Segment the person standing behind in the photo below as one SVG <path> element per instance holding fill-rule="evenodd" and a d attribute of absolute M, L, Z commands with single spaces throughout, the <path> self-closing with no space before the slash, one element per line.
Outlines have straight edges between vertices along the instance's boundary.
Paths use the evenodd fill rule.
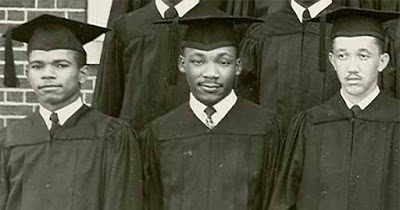
<path fill-rule="evenodd" d="M 251 100 L 275 112 L 281 117 L 284 131 L 295 114 L 322 103 L 334 95 L 340 86 L 333 69 L 329 63 L 326 55 L 325 44 L 319 38 L 329 39 L 330 24 L 307 21 L 335 7 L 331 0 L 289 0 L 281 10 L 264 17 L 265 22 L 253 24 L 248 30 L 240 46 L 240 55 L 243 65 L 243 71 L 238 84 L 238 95 Z"/>
<path fill-rule="evenodd" d="M 140 154 L 137 135 L 132 129 L 130 125 L 118 119 L 112 118 L 90 108 L 82 103 L 80 87 L 85 81 L 87 76 L 86 53 L 82 46 L 106 31 L 106 29 L 83 23 L 49 15 L 42 15 L 11 30 L 11 39 L 28 43 L 28 65 L 26 72 L 29 81 L 38 98 L 40 105 L 38 111 L 21 120 L 1 130 L 0 139 L 0 210 L 51 210 L 58 209 L 91 210 L 142 209 L 142 175 Z"/>
<path fill-rule="evenodd" d="M 396 210 L 400 209 L 400 169 L 399 165 L 400 129 L 400 101 L 383 94 L 378 85 L 378 76 L 388 65 L 390 57 L 384 50 L 385 39 L 386 35 L 382 26 L 382 22 L 400 17 L 400 13 L 345 8 L 332 11 L 326 15 L 327 22 L 333 22 L 332 35 L 332 50 L 329 54 L 329 58 L 336 72 L 341 85 L 340 91 L 324 104 L 317 106 L 299 114 L 290 129 L 286 141 L 285 155 L 282 168 L 270 207 L 271 210 L 296 209 L 300 210 L 375 209 Z"/>
<path fill-rule="evenodd" d="M 279 146 L 280 134 L 277 116 L 270 111 L 248 101 L 237 97 L 233 88 L 234 82 L 241 71 L 241 65 L 238 56 L 237 47 L 239 39 L 238 33 L 233 29 L 233 23 L 251 22 L 255 19 L 228 16 L 215 10 L 211 10 L 192 18 L 183 18 L 179 20 L 179 24 L 189 25 L 181 44 L 182 48 L 179 64 L 180 71 L 186 74 L 187 80 L 191 90 L 189 101 L 153 121 L 141 135 L 145 180 L 145 198 L 150 201 L 150 209 L 199 209 L 203 210 L 238 209 L 265 209 L 268 204 L 276 174 L 276 167 L 279 155 Z"/>
<path fill-rule="evenodd" d="M 187 100 L 189 89 L 185 80 L 184 76 L 180 75 L 177 65 L 179 50 L 178 40 L 184 30 L 176 24 L 166 25 L 154 25 L 153 22 L 160 19 L 177 19 L 195 14 L 200 14 L 208 9 L 207 5 L 199 4 L 199 0 L 154 0 L 144 7 L 130 13 L 123 15 L 113 23 L 108 39 L 113 40 L 105 43 L 101 60 L 95 87 L 93 103 L 94 108 L 106 114 L 130 121 L 135 129 L 141 130 L 145 124 L 164 114 Z"/>

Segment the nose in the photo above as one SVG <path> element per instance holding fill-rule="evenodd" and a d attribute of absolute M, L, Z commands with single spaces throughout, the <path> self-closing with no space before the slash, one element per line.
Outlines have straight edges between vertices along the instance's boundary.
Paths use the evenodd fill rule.
<path fill-rule="evenodd" d="M 353 59 L 350 59 L 348 64 L 347 71 L 351 73 L 355 73 L 359 72 L 359 69 L 357 61 L 355 58 L 351 58 Z"/>
<path fill-rule="evenodd" d="M 49 79 L 56 78 L 55 69 L 53 65 L 48 65 L 48 64 L 43 67 L 43 72 L 42 79 Z"/>
<path fill-rule="evenodd" d="M 212 78 L 214 79 L 219 78 L 219 74 L 218 65 L 214 63 L 209 63 L 209 64 L 205 66 L 205 68 L 203 72 L 203 76 L 206 78 Z"/>

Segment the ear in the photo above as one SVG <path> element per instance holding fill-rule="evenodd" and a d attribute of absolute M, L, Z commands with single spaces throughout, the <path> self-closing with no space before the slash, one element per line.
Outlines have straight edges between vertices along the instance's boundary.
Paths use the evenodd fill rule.
<path fill-rule="evenodd" d="M 236 59 L 236 65 L 235 63 L 236 73 L 235 71 L 236 76 L 239 76 L 241 74 L 242 70 L 242 64 L 240 58 Z"/>
<path fill-rule="evenodd" d="M 88 71 L 90 67 L 87 65 L 82 66 L 79 70 L 79 82 L 81 85 L 86 81 L 88 76 L 87 75 L 87 71 Z"/>
<path fill-rule="evenodd" d="M 183 73 L 187 72 L 185 70 L 186 61 L 185 63 L 185 57 L 182 55 L 179 56 L 178 66 L 179 70 Z"/>
<path fill-rule="evenodd" d="M 336 71 L 336 67 L 334 61 L 334 54 L 331 52 L 329 52 L 329 60 L 331 64 L 334 68 L 335 72 Z"/>
<path fill-rule="evenodd" d="M 385 54 L 380 55 L 380 58 L 378 71 L 381 72 L 386 68 L 390 60 L 390 57 L 388 53 L 383 53 Z"/>

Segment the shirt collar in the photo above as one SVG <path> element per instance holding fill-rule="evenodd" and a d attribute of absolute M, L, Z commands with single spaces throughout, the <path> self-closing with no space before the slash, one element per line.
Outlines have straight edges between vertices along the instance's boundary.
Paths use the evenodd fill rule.
<path fill-rule="evenodd" d="M 57 113 L 59 120 L 60 125 L 63 125 L 76 111 L 80 109 L 83 104 L 81 97 L 78 98 L 78 99 L 66 106 L 58 110 L 54 111 L 55 112 Z M 49 110 L 40 105 L 39 106 L 39 112 L 42 117 L 44 120 L 48 129 L 52 128 L 51 127 L 52 122 L 50 120 L 50 116 L 52 112 L 52 111 Z"/>
<path fill-rule="evenodd" d="M 375 86 L 377 87 L 366 97 L 357 104 L 354 104 L 345 97 L 343 93 L 344 90 L 342 89 L 341 88 L 340 93 L 343 99 L 346 104 L 346 105 L 350 110 L 354 105 L 358 105 L 359 106 L 361 110 L 363 110 L 370 104 L 371 104 L 374 99 L 379 95 L 380 91 L 379 86 Z"/>
<path fill-rule="evenodd" d="M 216 113 L 212 115 L 212 119 L 213 121 L 215 126 L 221 121 L 232 108 L 234 106 L 238 99 L 236 94 L 233 89 L 227 96 L 213 106 L 216 111 Z M 189 105 L 191 109 L 196 116 L 203 124 L 207 125 L 206 121 L 207 117 L 204 111 L 207 106 L 202 103 L 198 100 L 196 99 L 192 93 L 190 93 Z"/>
<path fill-rule="evenodd" d="M 328 7 L 331 3 L 332 5 L 332 0 L 321 0 L 308 7 L 308 8 L 311 18 L 315 18 L 318 14 Z M 295 13 L 301 23 L 303 23 L 303 13 L 306 9 L 294 0 L 291 0 L 291 6 Z"/>
<path fill-rule="evenodd" d="M 182 17 L 188 12 L 192 9 L 198 4 L 200 0 L 183 0 L 176 5 L 174 6 L 177 11 L 179 17 Z M 158 11 L 163 19 L 165 18 L 164 15 L 165 11 L 170 7 L 161 0 L 155 0 L 155 4 L 157 8 Z"/>

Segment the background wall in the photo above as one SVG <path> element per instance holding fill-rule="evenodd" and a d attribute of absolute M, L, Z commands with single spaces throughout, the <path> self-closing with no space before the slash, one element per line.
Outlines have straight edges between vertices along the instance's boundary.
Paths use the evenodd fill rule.
<path fill-rule="evenodd" d="M 86 22 L 88 18 L 87 12 L 88 0 L 0 0 L 0 35 L 2 35 L 7 29 L 10 26 L 23 23 L 41 14 L 46 13 L 80 21 Z M 26 45 L 19 42 L 13 42 L 14 50 L 14 54 L 17 73 L 20 83 L 20 88 L 7 88 L 3 86 L 4 52 L 4 38 L 0 38 L 0 127 L 4 127 L 12 121 L 18 119 L 25 117 L 29 113 L 35 110 L 37 106 L 37 99 L 27 80 L 24 70 L 27 64 Z M 91 65 L 91 69 L 89 73 L 89 80 L 82 86 L 83 98 L 86 104 L 90 104 L 92 99 L 92 95 L 95 83 L 96 69 L 96 65 Z"/>

